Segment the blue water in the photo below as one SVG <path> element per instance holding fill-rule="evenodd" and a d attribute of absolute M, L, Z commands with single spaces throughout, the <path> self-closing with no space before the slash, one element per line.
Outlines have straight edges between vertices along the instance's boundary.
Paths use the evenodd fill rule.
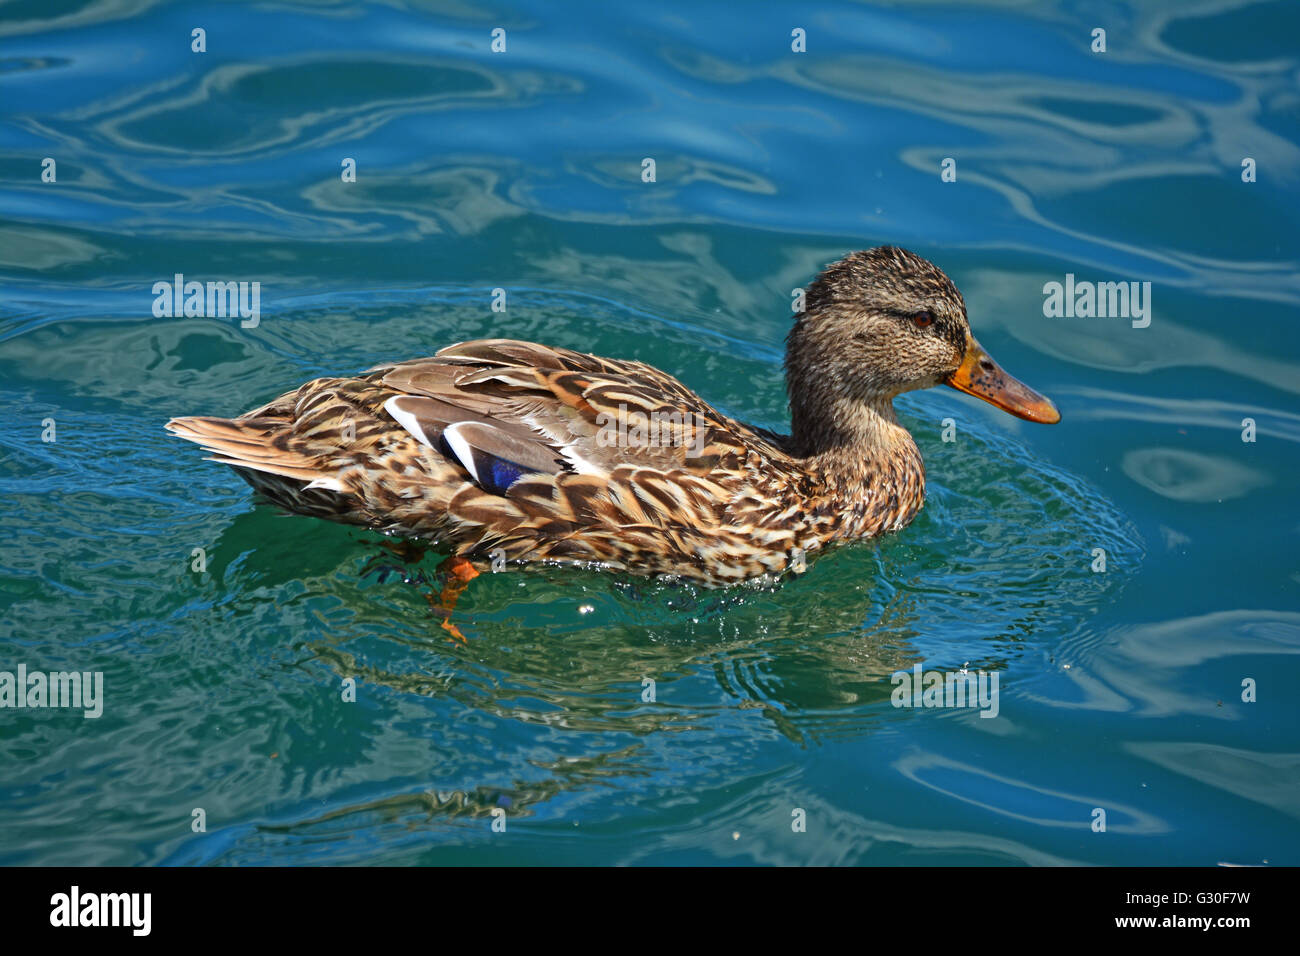
<path fill-rule="evenodd" d="M 0 6 L 0 670 L 103 672 L 103 716 L 65 709 L 0 709 L 0 864 L 552 863 L 1187 864 L 1300 862 L 1300 631 L 1297 221 L 1300 217 L 1300 6 L 1289 3 L 1046 5 L 511 4 L 31 2 Z M 315 376 L 345 374 L 477 336 L 504 335 L 657 364 L 730 414 L 773 429 L 788 426 L 780 363 L 793 292 L 842 254 L 889 241 L 933 259 L 962 289 L 975 333 L 994 358 L 1059 404 L 1060 426 L 1032 426 L 948 390 L 911 393 L 897 403 L 927 462 L 929 503 L 906 531 L 826 556 L 780 588 L 714 593 L 568 570 L 483 576 L 456 610 L 467 644 L 451 643 L 427 604 L 437 555 L 407 565 L 371 533 L 274 513 L 235 476 L 161 430 L 171 415 L 237 415 Z M 154 317 L 153 284 L 174 276 L 260 282 L 261 320 Z M 916 666 L 999 675 L 999 713 L 891 706 L 892 674 Z M 1044 284 L 1077 280 L 1151 283 L 1151 320 L 1046 317 Z M 508 290 L 507 312 L 492 312 L 492 289 Z"/>

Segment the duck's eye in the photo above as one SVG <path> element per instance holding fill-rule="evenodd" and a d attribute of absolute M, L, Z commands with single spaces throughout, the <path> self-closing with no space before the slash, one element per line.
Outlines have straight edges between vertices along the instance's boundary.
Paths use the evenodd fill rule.
<path fill-rule="evenodd" d="M 934 321 L 934 317 L 932 313 L 926 309 L 913 315 L 912 319 L 915 325 L 919 328 L 926 328 L 932 325 Z"/>

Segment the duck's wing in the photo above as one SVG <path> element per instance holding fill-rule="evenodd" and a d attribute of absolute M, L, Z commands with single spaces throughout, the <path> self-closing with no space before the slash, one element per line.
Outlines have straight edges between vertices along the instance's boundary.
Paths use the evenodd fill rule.
<path fill-rule="evenodd" d="M 379 367 L 370 373 L 396 394 L 385 402 L 384 410 L 415 439 L 445 455 L 453 456 L 485 490 L 501 494 L 524 475 L 573 473 L 606 478 L 623 465 L 701 475 L 738 465 L 759 445 L 769 444 L 756 431 L 725 417 L 674 378 L 643 363 L 605 359 L 573 351 L 506 339 L 464 342 L 441 350 L 434 357 Z"/>

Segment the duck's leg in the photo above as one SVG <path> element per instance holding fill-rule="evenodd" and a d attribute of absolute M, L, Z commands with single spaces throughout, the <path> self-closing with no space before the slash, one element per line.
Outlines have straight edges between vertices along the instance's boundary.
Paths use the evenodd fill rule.
<path fill-rule="evenodd" d="M 384 581 L 391 572 L 401 570 L 388 562 L 394 557 L 406 565 L 418 565 L 423 559 L 428 547 L 414 539 L 402 539 L 376 541 L 381 550 L 365 561 L 361 568 L 361 574 L 377 573 L 380 581 Z"/>
<path fill-rule="evenodd" d="M 450 618 L 459 597 L 466 589 L 471 581 L 480 574 L 471 561 L 459 555 L 451 555 L 440 563 L 437 570 L 443 574 L 444 582 L 436 605 L 432 594 L 428 595 L 429 602 L 435 613 L 443 618 L 441 627 L 449 632 L 455 640 L 467 644 L 467 640 L 457 626 L 451 622 Z"/>
<path fill-rule="evenodd" d="M 416 564 L 422 561 L 429 547 L 416 539 L 400 538 L 395 540 L 380 542 L 383 546 L 387 547 L 391 552 L 405 563 L 410 564 Z"/>

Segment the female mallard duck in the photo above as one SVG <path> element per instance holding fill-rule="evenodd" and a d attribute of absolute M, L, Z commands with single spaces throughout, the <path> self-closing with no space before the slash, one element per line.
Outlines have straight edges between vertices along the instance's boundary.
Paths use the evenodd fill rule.
<path fill-rule="evenodd" d="M 166 427 L 218 456 L 275 504 L 292 511 L 449 544 L 466 560 L 502 554 L 510 561 L 589 562 L 643 574 L 670 574 L 714 587 L 800 566 L 801 556 L 841 542 L 897 530 L 907 525 L 924 505 L 924 467 L 914 440 L 897 419 L 891 400 L 900 393 L 944 383 L 1033 422 L 1056 423 L 1060 416 L 1051 402 L 1001 370 L 972 338 L 961 293 L 938 267 L 903 249 L 883 247 L 851 254 L 828 268 L 807 290 L 805 307 L 788 336 L 785 364 L 793 430 L 789 437 L 733 421 L 669 375 L 647 365 L 507 339 L 478 340 L 446 347 L 432 357 L 380 366 L 356 378 L 320 378 L 235 419 L 192 417 L 172 419 Z"/>

